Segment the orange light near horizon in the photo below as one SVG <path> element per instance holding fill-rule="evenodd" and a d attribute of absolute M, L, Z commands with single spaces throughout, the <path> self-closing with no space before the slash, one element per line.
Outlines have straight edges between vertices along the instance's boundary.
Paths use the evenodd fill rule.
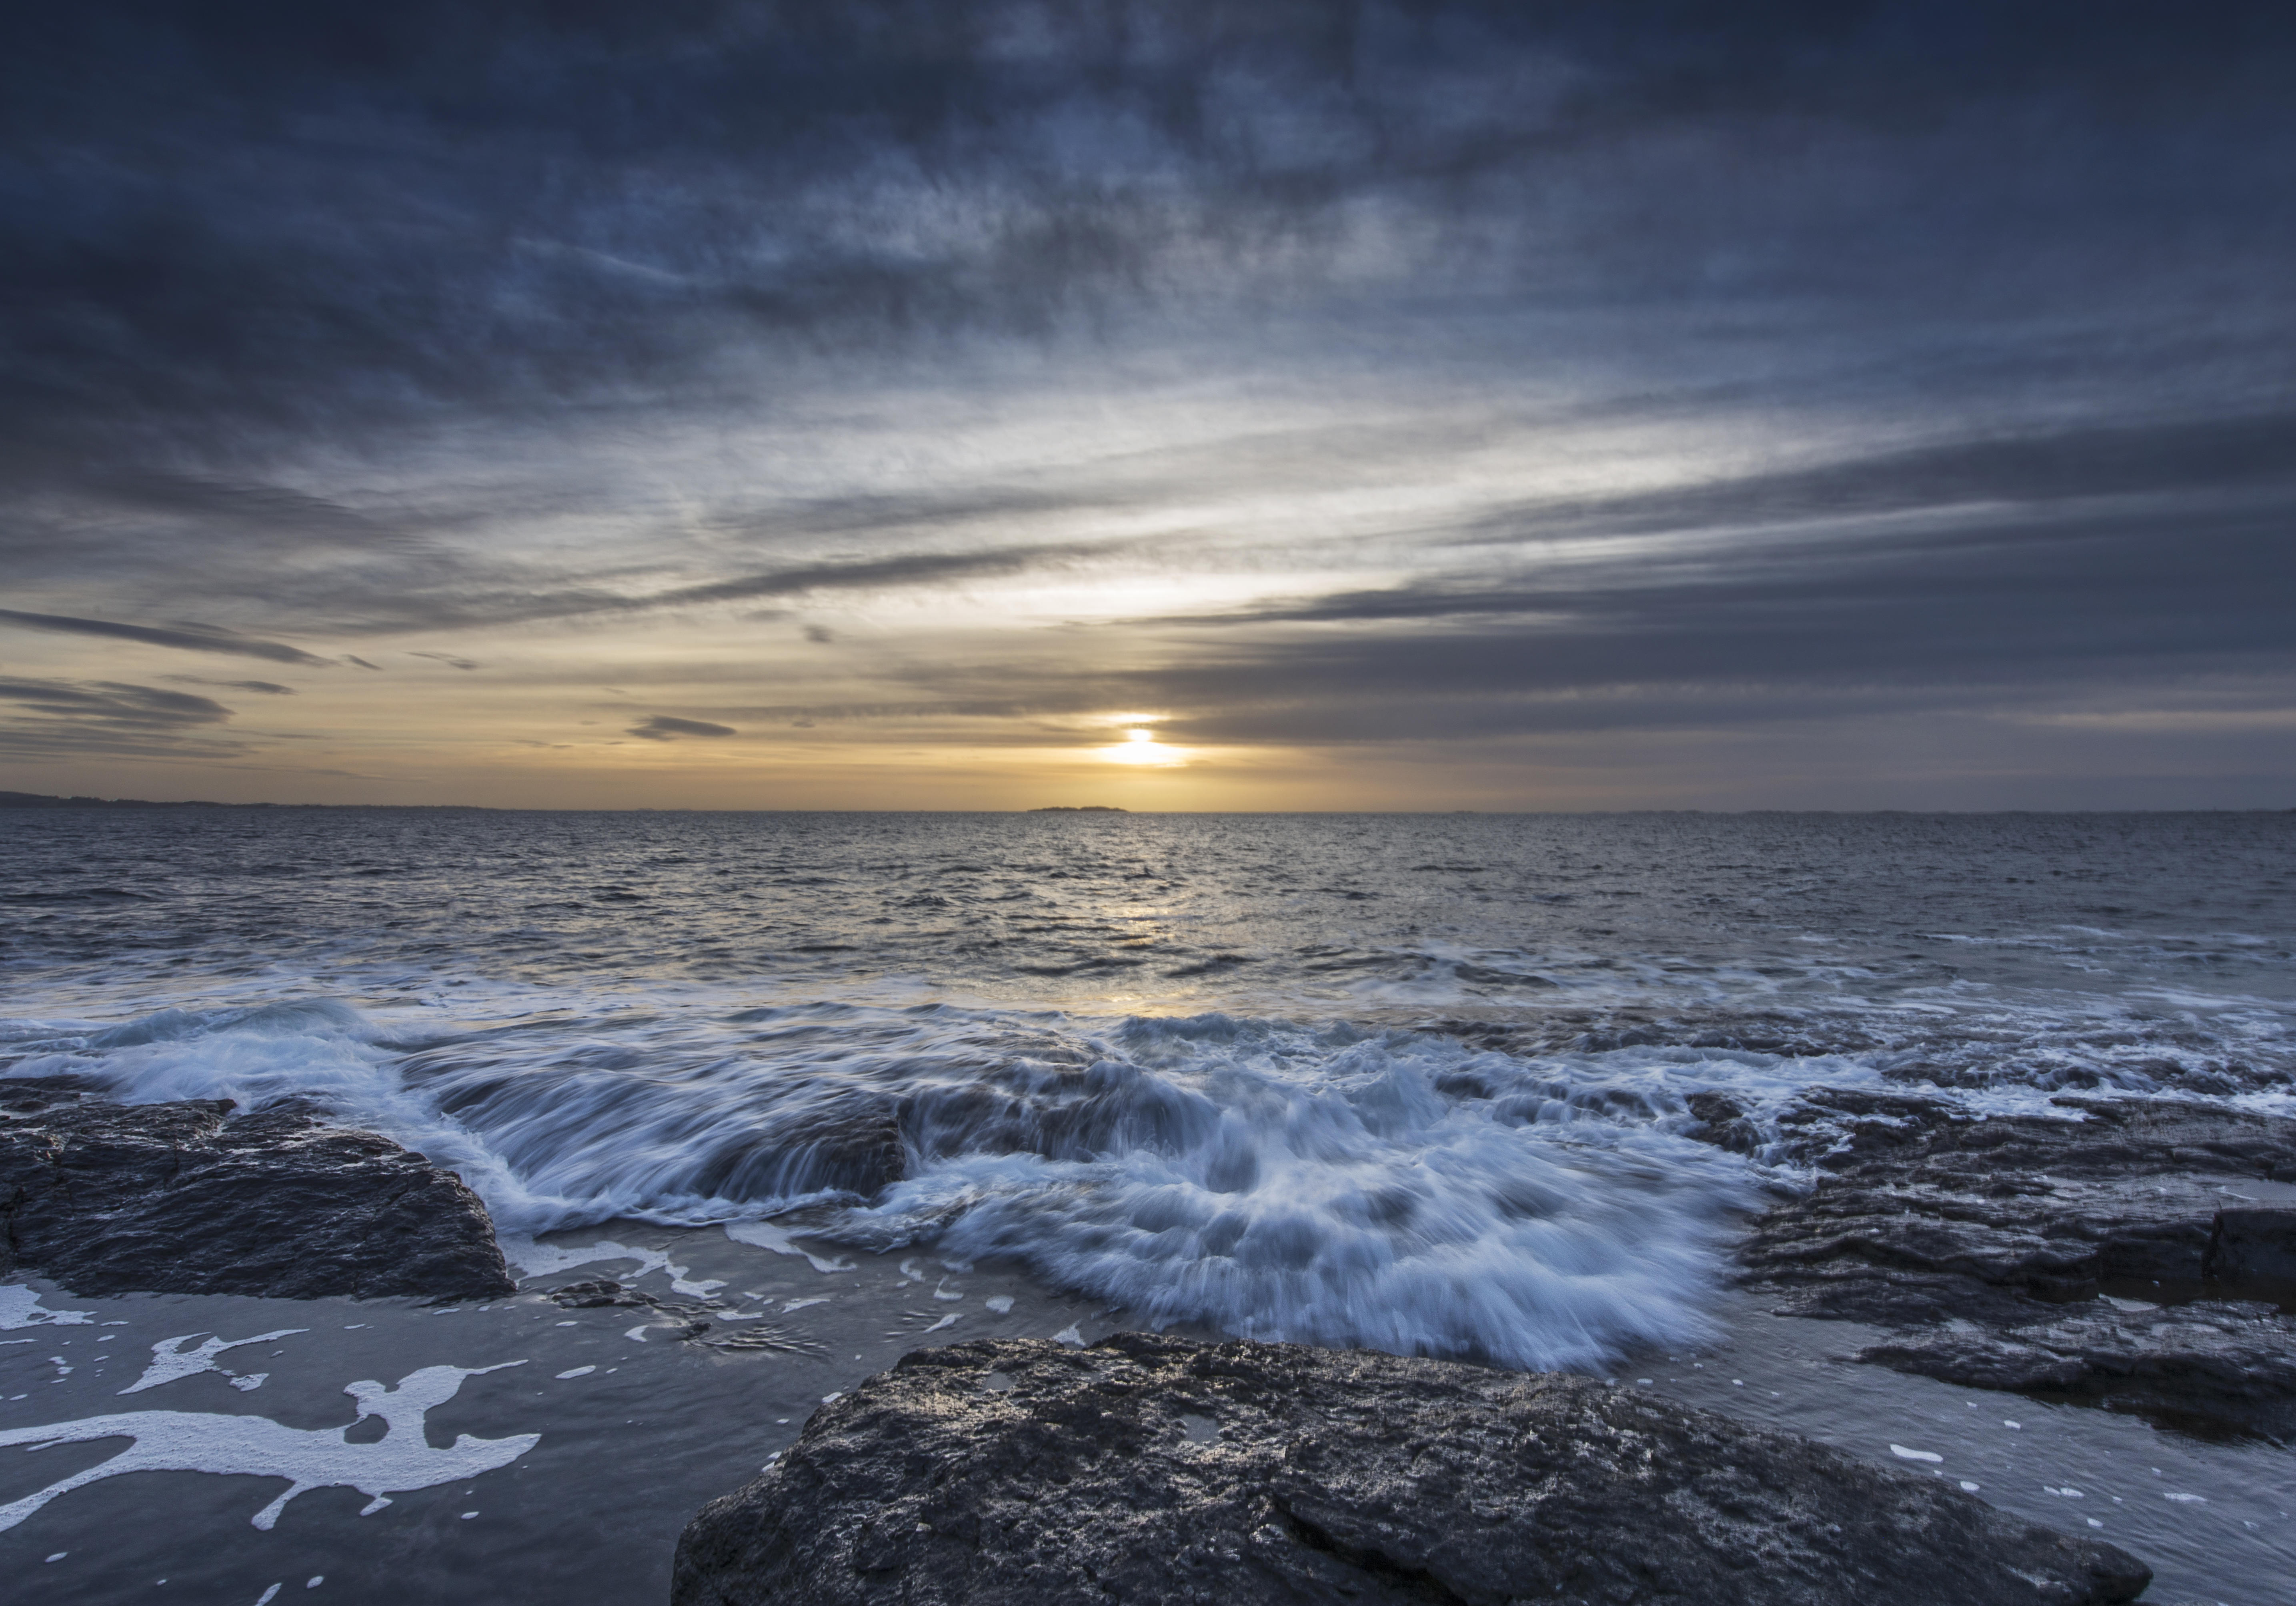
<path fill-rule="evenodd" d="M 1155 766 L 1174 765 L 1185 762 L 1185 755 L 1177 750 L 1158 743 L 1153 729 L 1136 727 L 1124 730 L 1125 742 L 1119 745 L 1099 750 L 1101 757 L 1111 762 L 1136 766 Z"/>

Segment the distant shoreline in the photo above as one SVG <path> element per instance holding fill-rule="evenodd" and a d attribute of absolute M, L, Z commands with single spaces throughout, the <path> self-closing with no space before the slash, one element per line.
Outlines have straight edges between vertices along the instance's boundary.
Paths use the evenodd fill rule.
<path fill-rule="evenodd" d="M 1999 815 L 2296 815 L 2296 807 L 2215 807 L 2094 809 L 1744 808 L 1629 808 L 1592 809 L 1521 808 L 1132 810 L 1114 806 L 1043 806 L 1028 808 L 903 809 L 843 807 L 735 807 L 633 806 L 621 807 L 557 808 L 466 804 L 227 802 L 206 799 L 159 800 L 0 791 L 0 809 L 126 808 L 348 811 L 631 814 L 995 814 L 1224 815 L 1365 815 L 1509 818 L 1513 817 L 1594 815 L 1808 815 L 1848 817 L 1917 815 L 1984 817 Z"/>

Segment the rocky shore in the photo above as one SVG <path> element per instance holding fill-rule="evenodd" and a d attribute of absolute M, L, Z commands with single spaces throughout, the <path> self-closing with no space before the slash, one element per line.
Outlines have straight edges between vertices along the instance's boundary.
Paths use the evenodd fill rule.
<path fill-rule="evenodd" d="M 1614 1605 L 1693 1600 L 1710 1606 L 2122 1602 L 2136 1598 L 2152 1575 L 2123 1551 L 2011 1518 L 1939 1479 L 1897 1471 L 1629 1388 L 1371 1353 L 1124 1333 L 1080 1351 L 1039 1340 L 980 1342 L 915 1353 L 816 1413 L 796 1444 L 751 1485 L 706 1507 L 680 1541 L 672 1596 L 676 1606 L 832 1606 L 877 1600 L 1009 1606 L 1102 1597 L 1144 1603 L 1351 1602 L 1481 1606 L 1526 1599 Z"/>
<path fill-rule="evenodd" d="M 2296 1431 L 2296 1123 L 2213 1105 L 2056 1097 L 2054 1115 L 1979 1116 L 1937 1099 L 1822 1087 L 1810 1092 L 1764 1131 L 1742 1105 L 1716 1094 L 1693 1097 L 1702 1138 L 1729 1149 L 1811 1164 L 1816 1185 L 1757 1218 L 1740 1250 L 1743 1280 L 1784 1314 L 1869 1323 L 1892 1332 L 1857 1358 L 1952 1382 L 2128 1410 L 2174 1427 L 2288 1440 Z"/>
<path fill-rule="evenodd" d="M 916 1602 L 1051 1601 L 1096 1591 L 1141 1602 L 1965 1602 L 2132 1601 L 2150 1574 L 2124 1551 L 2001 1511 L 1925 1468 L 1907 1472 L 1636 1388 L 1361 1352 L 1119 1333 L 1090 1347 L 1009 1338 L 919 1351 L 826 1402 L 761 1479 L 706 1507 L 677 1549 L 677 1606 L 861 1602 L 893 1586 Z M 1814 1184 L 1751 1221 L 1740 1253 L 1742 1281 L 1781 1313 L 1880 1327 L 1857 1360 L 1950 1383 L 2113 1408 L 2216 1437 L 2296 1438 L 2296 1123 L 2195 1104 L 2057 1099 L 2054 1114 L 1979 1117 L 1943 1099 L 1821 1087 L 1768 1120 L 1715 1094 L 1697 1098 L 1698 1136 L 1724 1148 L 1807 1164 Z M 396 1144 L 291 1103 L 247 1114 L 219 1100 L 122 1107 L 70 1077 L 0 1080 L 0 1278 L 46 1277 L 72 1292 L 493 1301 L 516 1291 L 483 1205 L 457 1178 Z M 622 1347 L 825 1359 L 832 1348 L 783 1325 L 774 1305 L 638 1248 L 540 1249 L 517 1240 L 545 1310 L 626 1325 Z M 810 1253 L 770 1227 L 728 1241 L 838 1289 L 854 1266 Z M 658 1263 L 672 1277 L 668 1298 L 629 1283 Z M 640 1265 L 618 1280 L 588 1269 L 615 1255 Z"/>

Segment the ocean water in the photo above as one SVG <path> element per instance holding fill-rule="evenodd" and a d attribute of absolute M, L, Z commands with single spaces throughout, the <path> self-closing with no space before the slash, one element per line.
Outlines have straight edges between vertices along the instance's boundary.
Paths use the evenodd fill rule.
<path fill-rule="evenodd" d="M 457 1168 L 516 1235 L 623 1220 L 685 1225 L 778 1219 L 854 1249 L 1009 1263 L 1150 1322 L 1537 1367 L 1603 1368 L 1633 1348 L 1710 1340 L 1733 1223 L 1797 1175 L 1783 1153 L 1730 1156 L 1685 1137 L 1687 1094 L 1719 1089 L 1771 1111 L 1808 1084 L 1932 1086 L 1986 1108 L 2031 1108 L 2073 1088 L 2296 1112 L 2296 814 L 2090 815 L 1294 815 L 623 814 L 191 808 L 15 810 L 0 815 L 0 1072 L 93 1074 L 127 1099 L 309 1097 Z"/>

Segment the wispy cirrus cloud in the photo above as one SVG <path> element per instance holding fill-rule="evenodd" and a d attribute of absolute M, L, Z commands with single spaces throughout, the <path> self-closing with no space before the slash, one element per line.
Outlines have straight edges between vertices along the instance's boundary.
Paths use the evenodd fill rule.
<path fill-rule="evenodd" d="M 108 620 L 0 609 L 0 625 L 54 633 L 102 637 L 183 650 L 254 658 L 315 668 L 332 668 L 332 661 L 288 644 L 246 636 L 218 627 L 185 623 L 164 627 L 148 627 Z"/>
<path fill-rule="evenodd" d="M 219 732 L 234 710 L 203 696 L 126 683 L 0 677 L 0 703 L 12 710 L 0 718 L 0 752 L 20 758 L 125 757 L 226 758 L 251 750 L 250 742 Z"/>
<path fill-rule="evenodd" d="M 188 675 L 168 675 L 160 677 L 173 684 L 201 685 L 221 689 L 243 691 L 259 694 L 275 696 L 296 694 L 296 688 L 277 683 L 259 680 L 220 680 Z"/>

